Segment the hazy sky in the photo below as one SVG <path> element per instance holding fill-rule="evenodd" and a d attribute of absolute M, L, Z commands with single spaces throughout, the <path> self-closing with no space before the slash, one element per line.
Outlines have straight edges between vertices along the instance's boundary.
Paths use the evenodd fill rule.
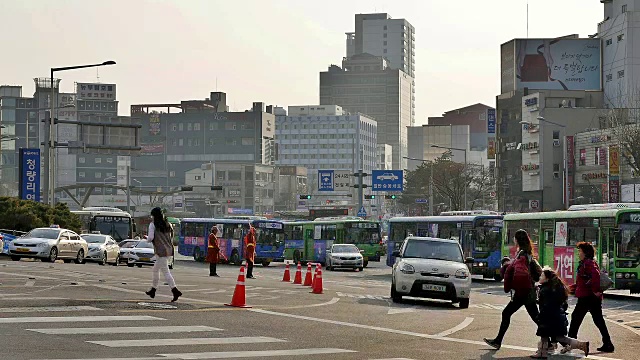
<path fill-rule="evenodd" d="M 114 60 L 118 65 L 100 68 L 100 81 L 117 83 L 121 115 L 128 115 L 130 104 L 155 103 L 174 103 L 188 99 L 203 99 L 216 89 L 226 92 L 231 111 L 244 111 L 255 101 L 283 106 L 319 103 L 319 71 L 325 71 L 330 64 L 340 64 L 345 52 L 345 32 L 354 31 L 354 13 L 388 12 L 393 18 L 406 18 L 416 28 L 416 122 L 425 124 L 427 116 L 437 116 L 445 111 L 480 102 L 493 106 L 499 90 L 499 45 L 511 39 L 526 37 L 526 0 L 399 0 L 394 2 L 377 0 L 176 0 L 172 1 L 126 0 L 89 1 L 85 0 L 0 0 L 0 32 L 4 40 L 0 52 L 0 84 L 24 85 L 23 94 L 30 96 L 34 89 L 32 77 L 48 76 L 51 67 L 85 64 Z M 597 32 L 597 23 L 603 20 L 603 8 L 599 0 L 531 0 L 529 7 L 529 37 L 552 37 L 576 33 L 583 37 Z M 74 91 L 74 81 L 96 81 L 96 69 L 59 73 L 63 91 Z"/>

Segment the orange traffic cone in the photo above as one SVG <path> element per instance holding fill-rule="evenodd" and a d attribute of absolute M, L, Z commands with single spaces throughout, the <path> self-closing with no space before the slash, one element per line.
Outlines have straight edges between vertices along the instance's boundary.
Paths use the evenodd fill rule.
<path fill-rule="evenodd" d="M 302 284 L 302 273 L 301 266 L 300 262 L 298 262 L 297 269 L 294 280 L 293 284 Z"/>
<path fill-rule="evenodd" d="M 312 285 L 312 289 L 315 288 L 317 277 L 317 275 L 319 271 L 321 268 L 321 264 L 319 263 L 317 263 L 315 272 L 313 278 Z"/>
<path fill-rule="evenodd" d="M 322 269 L 319 269 L 313 289 L 312 289 L 311 293 L 318 294 L 322 294 L 323 292 Z"/>
<path fill-rule="evenodd" d="M 290 270 L 289 265 L 287 262 L 285 269 L 285 271 L 283 277 L 282 282 L 290 282 Z"/>
<path fill-rule="evenodd" d="M 224 305 L 228 306 L 246 308 L 250 308 L 251 306 L 246 305 L 245 300 L 246 302 L 245 285 L 245 266 L 241 266 L 239 275 L 237 279 L 237 283 L 234 292 L 231 303 Z"/>
<path fill-rule="evenodd" d="M 312 284 L 312 267 L 311 263 L 308 263 L 307 271 L 306 274 L 303 286 L 311 286 Z"/>

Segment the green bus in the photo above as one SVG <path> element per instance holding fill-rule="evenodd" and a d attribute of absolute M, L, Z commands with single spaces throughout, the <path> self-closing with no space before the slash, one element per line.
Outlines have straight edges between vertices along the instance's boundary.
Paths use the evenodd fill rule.
<path fill-rule="evenodd" d="M 344 243 L 356 245 L 363 253 L 365 268 L 369 261 L 379 261 L 384 252 L 383 246 L 381 242 L 381 233 L 380 224 L 376 221 L 365 220 L 359 217 L 344 216 L 346 217 L 328 217 L 318 218 L 312 221 L 283 221 L 285 245 L 284 256 L 286 260 L 291 260 L 295 262 L 319 262 L 325 265 L 326 251 L 333 243 L 340 244 Z"/>
<path fill-rule="evenodd" d="M 614 282 L 614 289 L 629 290 L 633 293 L 640 293 L 640 208 L 638 204 L 593 204 L 574 206 L 565 211 L 525 213 L 505 215 L 502 243 L 502 255 L 514 258 L 516 250 L 513 239 L 515 231 L 522 228 L 528 232 L 534 244 L 534 255 L 543 266 L 547 265 L 557 271 L 559 276 L 568 284 L 574 284 L 579 260 L 576 244 L 585 241 L 592 243 L 596 249 L 596 259 L 602 271 L 606 272 Z"/>

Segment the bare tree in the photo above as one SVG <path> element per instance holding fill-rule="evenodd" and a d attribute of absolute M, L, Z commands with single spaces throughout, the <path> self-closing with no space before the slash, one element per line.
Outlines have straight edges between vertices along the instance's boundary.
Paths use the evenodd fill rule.
<path fill-rule="evenodd" d="M 617 92 L 618 96 L 614 99 L 609 98 L 607 99 L 613 108 L 605 110 L 602 116 L 600 116 L 600 128 L 605 131 L 609 131 L 613 138 L 620 146 L 620 153 L 625 163 L 631 167 L 637 173 L 640 169 L 640 88 L 626 93 L 619 91 Z"/>

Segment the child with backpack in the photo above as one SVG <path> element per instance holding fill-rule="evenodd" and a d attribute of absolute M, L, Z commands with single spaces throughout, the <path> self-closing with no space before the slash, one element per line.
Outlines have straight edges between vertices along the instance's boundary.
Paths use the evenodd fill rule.
<path fill-rule="evenodd" d="M 563 344 L 567 344 L 573 349 L 577 349 L 582 350 L 585 354 L 585 358 L 589 353 L 589 342 L 583 342 L 567 336 L 567 331 L 568 323 L 566 311 L 568 307 L 567 302 L 569 292 L 567 287 L 552 269 L 545 267 L 539 280 L 540 284 L 538 295 L 538 301 L 540 309 L 538 319 L 538 328 L 536 333 L 541 339 L 538 345 L 538 351 L 529 357 L 536 359 L 546 359 L 550 350 L 552 349 L 551 344 L 555 342 L 559 342 Z"/>
<path fill-rule="evenodd" d="M 532 320 L 536 322 L 539 313 L 536 303 L 536 298 L 535 283 L 539 280 L 542 270 L 539 264 L 533 257 L 533 245 L 529 236 L 525 230 L 521 229 L 515 232 L 514 239 L 518 249 L 515 259 L 508 264 L 504 272 L 504 289 L 506 293 L 512 292 L 512 297 L 510 302 L 503 311 L 499 332 L 496 338 L 492 339 L 485 338 L 484 340 L 487 344 L 496 349 L 500 349 L 503 338 L 510 324 L 510 317 L 524 305 Z"/>

